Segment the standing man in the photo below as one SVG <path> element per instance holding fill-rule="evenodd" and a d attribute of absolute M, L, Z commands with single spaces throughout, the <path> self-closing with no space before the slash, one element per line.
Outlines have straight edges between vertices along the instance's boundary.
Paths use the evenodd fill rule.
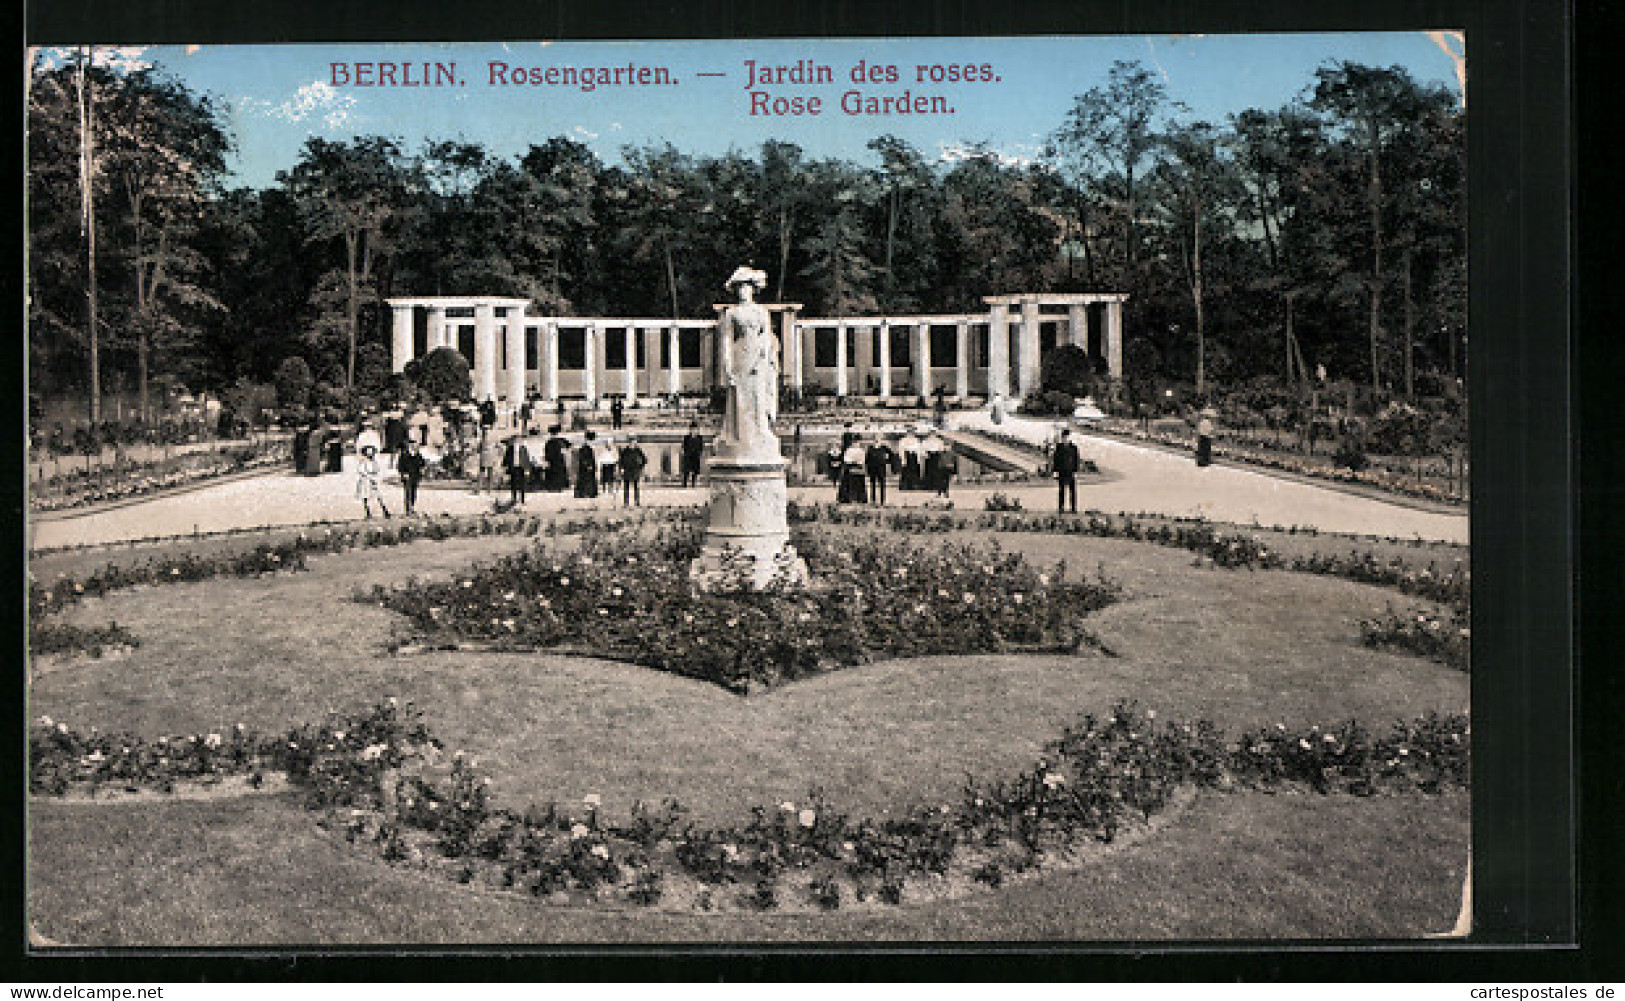
<path fill-rule="evenodd" d="M 641 507 L 641 478 L 647 463 L 646 455 L 638 444 L 636 436 L 629 436 L 627 443 L 619 452 L 619 466 L 623 489 L 623 506 L 635 505 Z"/>
<path fill-rule="evenodd" d="M 698 422 L 694 420 L 681 444 L 681 464 L 682 486 L 687 487 L 698 484 L 705 443 L 699 432 Z"/>
<path fill-rule="evenodd" d="M 885 506 L 887 474 L 894 460 L 894 453 L 878 434 L 869 444 L 865 452 L 864 463 L 868 478 L 870 503 Z"/>
<path fill-rule="evenodd" d="M 397 460 L 397 471 L 400 477 L 404 493 L 404 508 L 407 516 L 414 514 L 419 487 L 425 471 L 426 461 L 420 451 L 417 443 L 408 437 L 403 446 L 403 450 Z"/>
<path fill-rule="evenodd" d="M 510 504 L 523 504 L 526 498 L 526 481 L 528 470 L 523 447 L 518 436 L 510 435 L 506 441 L 503 458 L 503 464 L 509 480 L 510 494 Z"/>
<path fill-rule="evenodd" d="M 1070 511 L 1077 514 L 1077 495 L 1076 476 L 1081 464 L 1081 456 L 1076 444 L 1072 442 L 1069 429 L 1063 427 L 1052 457 L 1052 468 L 1058 484 L 1058 511 L 1067 511 L 1067 499 L 1070 492 Z"/>
<path fill-rule="evenodd" d="M 612 400 L 611 407 L 612 430 L 618 430 L 622 428 L 624 413 L 624 403 L 621 397 L 616 397 Z"/>

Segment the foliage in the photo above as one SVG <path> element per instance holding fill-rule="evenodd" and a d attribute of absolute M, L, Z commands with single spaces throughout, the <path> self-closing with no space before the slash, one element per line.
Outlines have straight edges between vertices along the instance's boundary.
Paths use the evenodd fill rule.
<path fill-rule="evenodd" d="M 1070 395 L 1074 397 L 1084 397 L 1094 395 L 1098 376 L 1097 362 L 1082 348 L 1072 344 L 1057 346 L 1043 358 L 1041 382 L 1044 389 Z"/>
<path fill-rule="evenodd" d="M 1471 652 L 1470 643 L 1471 631 L 1464 614 L 1458 610 L 1447 616 L 1416 610 L 1398 614 L 1391 607 L 1385 617 L 1363 620 L 1359 623 L 1365 645 L 1377 648 L 1395 648 L 1430 658 L 1465 671 L 1470 670 Z"/>
<path fill-rule="evenodd" d="M 285 359 L 277 368 L 274 381 L 278 406 L 289 408 L 303 408 L 308 406 L 314 385 L 314 379 L 308 364 L 302 357 L 292 356 Z"/>
<path fill-rule="evenodd" d="M 377 586 L 366 598 L 408 616 L 427 644 L 487 643 L 498 649 L 578 648 L 693 677 L 742 692 L 885 657 L 1029 649 L 1075 649 L 1088 639 L 1080 619 L 1115 599 L 1115 587 L 1103 581 L 1069 582 L 1064 563 L 1043 571 L 995 547 L 952 546 L 927 548 L 877 540 L 831 550 L 813 537 L 796 541 L 819 585 L 813 588 L 778 585 L 756 592 L 728 579 L 702 590 L 689 578 L 688 565 L 700 553 L 701 532 L 687 525 L 643 539 L 589 533 L 572 552 L 560 552 L 544 544 L 449 582 Z"/>
<path fill-rule="evenodd" d="M 1035 389 L 1027 394 L 1021 405 L 1021 412 L 1028 416 L 1070 416 L 1073 412 L 1076 402 L 1070 393 L 1051 389 Z"/>
<path fill-rule="evenodd" d="M 1056 857 L 1133 833 L 1173 806 L 1182 791 L 1249 788 L 1354 795 L 1436 794 L 1468 784 L 1471 728 L 1466 717 L 1431 714 L 1395 724 L 1380 734 L 1354 720 L 1335 727 L 1273 725 L 1227 737 L 1208 721 L 1162 720 L 1155 711 L 1120 702 L 1107 716 L 1086 715 L 1048 743 L 1033 766 L 1004 780 L 969 779 L 959 803 L 913 805 L 876 817 L 852 819 L 815 788 L 799 800 L 752 808 L 749 821 L 729 827 L 700 829 L 669 801 L 658 824 L 636 803 L 627 824 L 608 817 L 603 796 L 590 792 L 574 810 L 554 803 L 517 812 L 495 803 L 475 762 L 459 750 L 446 766 L 442 748 L 414 709 L 391 700 L 276 737 L 259 736 L 242 724 L 221 731 L 146 741 L 128 734 L 104 735 L 41 717 L 29 729 L 29 785 L 37 796 L 112 790 L 173 792 L 179 783 L 209 783 L 240 775 L 256 786 L 275 770 L 303 791 L 320 824 L 393 864 L 440 873 L 449 879 L 538 896 L 711 908 L 731 903 L 743 909 L 828 911 L 870 901 L 897 906 L 911 891 L 961 883 L 1001 884 Z"/>
<path fill-rule="evenodd" d="M 468 400 L 472 398 L 472 379 L 469 364 L 460 351 L 450 347 L 437 347 L 422 359 L 417 378 L 418 387 L 437 403 L 449 400 Z"/>

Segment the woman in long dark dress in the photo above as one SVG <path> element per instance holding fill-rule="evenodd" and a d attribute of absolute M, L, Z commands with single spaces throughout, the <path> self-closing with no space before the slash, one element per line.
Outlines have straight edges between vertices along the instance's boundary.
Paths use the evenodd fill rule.
<path fill-rule="evenodd" d="M 572 484 L 569 474 L 569 443 L 561 434 L 561 426 L 556 424 L 549 428 L 549 437 L 544 446 L 545 475 L 542 489 L 552 492 L 562 492 L 568 490 Z"/>
<path fill-rule="evenodd" d="M 576 451 L 576 483 L 575 496 L 579 498 L 597 498 L 599 489 L 596 452 L 595 432 L 588 431 L 584 442 Z"/>

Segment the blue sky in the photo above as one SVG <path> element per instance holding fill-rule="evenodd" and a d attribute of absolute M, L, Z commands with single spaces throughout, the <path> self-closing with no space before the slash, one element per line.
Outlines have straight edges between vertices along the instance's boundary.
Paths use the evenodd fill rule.
<path fill-rule="evenodd" d="M 1318 66 L 1331 59 L 1404 66 L 1418 79 L 1459 90 L 1455 62 L 1427 32 L 1392 33 L 617 42 L 530 42 L 438 44 L 183 46 L 117 50 L 116 57 L 162 66 L 195 89 L 223 99 L 237 143 L 233 183 L 262 187 L 293 163 L 304 140 L 313 134 L 336 140 L 373 133 L 399 137 L 413 150 L 429 139 L 465 139 L 508 157 L 556 135 L 570 135 L 608 162 L 618 162 L 622 147 L 668 142 L 694 155 L 753 150 L 768 138 L 796 142 L 813 158 L 832 156 L 873 164 L 865 143 L 881 134 L 895 133 L 932 156 L 947 158 L 971 144 L 984 144 L 1010 158 L 1034 157 L 1078 94 L 1103 83 L 1114 60 L 1137 60 L 1163 77 L 1171 97 L 1189 106 L 1191 119 L 1218 120 L 1249 107 L 1275 108 L 1301 94 Z M 529 67 L 665 67 L 676 82 L 667 86 L 516 86 L 490 83 L 490 62 Z M 801 60 L 831 68 L 834 83 L 760 87 L 774 97 L 822 99 L 821 115 L 752 116 L 745 61 L 761 66 L 792 65 Z M 456 64 L 457 83 L 440 86 L 334 86 L 333 63 L 412 63 L 415 80 L 424 62 Z M 852 89 L 873 97 L 940 96 L 953 114 L 848 115 L 840 109 L 841 96 Z M 917 82 L 916 65 L 989 65 L 996 82 Z M 853 84 L 848 72 L 858 62 L 899 67 L 897 83 Z"/>

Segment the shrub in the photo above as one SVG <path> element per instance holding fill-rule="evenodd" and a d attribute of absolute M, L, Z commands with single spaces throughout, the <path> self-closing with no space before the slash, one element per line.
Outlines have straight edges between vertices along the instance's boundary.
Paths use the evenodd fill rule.
<path fill-rule="evenodd" d="M 436 403 L 454 399 L 466 400 L 472 397 L 472 381 L 469 364 L 460 351 L 447 345 L 436 348 L 425 355 L 419 368 L 418 378 L 419 388 Z"/>

